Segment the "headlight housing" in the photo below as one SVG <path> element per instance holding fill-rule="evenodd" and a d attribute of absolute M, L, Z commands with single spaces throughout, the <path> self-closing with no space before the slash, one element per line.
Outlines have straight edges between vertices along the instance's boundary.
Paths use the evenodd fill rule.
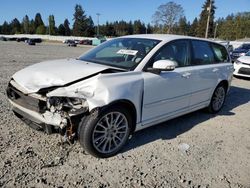
<path fill-rule="evenodd" d="M 234 62 L 238 65 L 242 64 L 242 62 L 238 60 L 237 60 Z"/>
<path fill-rule="evenodd" d="M 47 106 L 47 110 L 48 108 L 52 113 L 56 112 L 61 111 L 72 113 L 74 114 L 86 112 L 88 109 L 88 105 L 85 99 L 79 98 L 58 97 L 49 97 L 46 102 Z"/>

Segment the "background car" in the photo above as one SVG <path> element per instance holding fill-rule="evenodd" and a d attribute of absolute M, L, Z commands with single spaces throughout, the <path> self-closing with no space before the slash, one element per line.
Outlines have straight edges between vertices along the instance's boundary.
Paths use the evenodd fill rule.
<path fill-rule="evenodd" d="M 73 40 L 69 40 L 67 44 L 69 47 L 77 47 L 77 43 Z"/>
<path fill-rule="evenodd" d="M 250 49 L 250 43 L 246 43 L 242 44 L 239 48 L 236 48 L 233 52 L 232 50 L 231 57 L 232 61 L 236 61 L 240 56 L 244 56 Z"/>
<path fill-rule="evenodd" d="M 81 40 L 80 39 L 79 44 L 84 45 L 92 45 L 92 40 L 86 39 L 85 40 Z"/>
<path fill-rule="evenodd" d="M 242 56 L 235 61 L 234 64 L 234 70 L 235 68 L 234 75 L 237 76 L 250 77 L 250 51 L 249 51 L 244 55 L 246 56 Z"/>
<path fill-rule="evenodd" d="M 27 45 L 36 45 L 35 40 L 33 39 L 28 39 L 27 43 L 29 44 Z"/>

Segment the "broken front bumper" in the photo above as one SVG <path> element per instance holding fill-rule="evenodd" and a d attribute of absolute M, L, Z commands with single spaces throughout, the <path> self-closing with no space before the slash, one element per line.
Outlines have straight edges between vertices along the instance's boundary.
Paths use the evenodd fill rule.
<path fill-rule="evenodd" d="M 60 132 L 64 125 L 64 124 L 68 122 L 58 114 L 54 114 L 50 112 L 47 111 L 43 114 L 33 111 L 17 104 L 9 99 L 9 101 L 12 105 L 12 109 L 17 116 L 22 119 L 29 125 L 33 128 L 37 129 L 37 130 L 41 129 L 50 134 L 53 132 Z"/>

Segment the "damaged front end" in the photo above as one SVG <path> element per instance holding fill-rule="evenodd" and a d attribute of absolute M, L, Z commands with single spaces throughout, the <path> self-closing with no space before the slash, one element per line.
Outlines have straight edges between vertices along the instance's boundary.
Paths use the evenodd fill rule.
<path fill-rule="evenodd" d="M 81 118 L 84 113 L 88 112 L 88 104 L 86 100 L 82 98 L 62 97 L 47 97 L 46 94 L 51 90 L 47 89 L 48 90 L 44 89 L 40 92 L 29 94 L 24 91 L 14 80 L 11 80 L 6 90 L 8 98 L 12 105 L 15 115 L 25 121 L 26 124 L 37 130 L 43 130 L 49 134 L 54 133 L 59 133 L 63 135 L 68 139 L 72 139 L 75 137 L 77 128 L 79 122 L 79 118 Z"/>

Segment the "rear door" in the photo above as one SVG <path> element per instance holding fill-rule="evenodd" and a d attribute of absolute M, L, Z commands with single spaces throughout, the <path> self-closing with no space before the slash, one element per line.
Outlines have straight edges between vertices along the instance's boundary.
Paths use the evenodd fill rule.
<path fill-rule="evenodd" d="M 196 40 L 192 40 L 192 57 L 191 64 L 192 68 L 191 72 L 192 76 L 192 82 L 191 89 L 192 87 L 192 92 L 190 100 L 190 108 L 198 108 L 209 104 L 212 94 L 219 81 L 220 73 L 225 69 L 225 65 L 218 63 L 221 61 L 227 61 L 228 57 L 226 51 L 226 54 L 221 54 L 224 53 L 220 51 L 220 49 L 214 50 L 215 46 L 211 42 Z M 220 56 L 220 59 L 217 57 Z"/>

